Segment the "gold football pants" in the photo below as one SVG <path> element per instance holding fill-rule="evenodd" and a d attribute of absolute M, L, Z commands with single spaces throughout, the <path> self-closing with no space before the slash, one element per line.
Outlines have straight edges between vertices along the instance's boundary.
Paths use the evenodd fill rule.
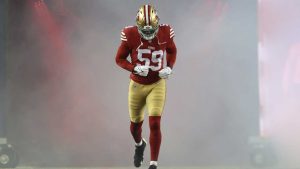
<path fill-rule="evenodd" d="M 162 79 L 157 82 L 153 84 L 147 85 L 140 84 L 135 82 L 131 80 L 129 85 L 128 104 L 129 109 L 130 119 L 132 122 L 136 123 L 140 122 L 144 120 L 144 111 L 146 106 L 148 111 L 149 116 L 161 116 L 163 111 L 165 102 L 166 94 L 166 83 L 165 79 Z"/>

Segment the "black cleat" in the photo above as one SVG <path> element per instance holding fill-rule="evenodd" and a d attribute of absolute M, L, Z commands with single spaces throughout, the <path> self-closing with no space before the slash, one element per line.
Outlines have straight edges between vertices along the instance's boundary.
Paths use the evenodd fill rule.
<path fill-rule="evenodd" d="M 148 169 L 157 169 L 157 166 L 155 165 L 150 165 Z"/>
<path fill-rule="evenodd" d="M 140 167 L 143 162 L 144 156 L 144 151 L 147 144 L 145 140 L 143 138 L 142 140 L 142 145 L 140 146 L 135 146 L 134 162 L 134 166 L 136 167 Z"/>

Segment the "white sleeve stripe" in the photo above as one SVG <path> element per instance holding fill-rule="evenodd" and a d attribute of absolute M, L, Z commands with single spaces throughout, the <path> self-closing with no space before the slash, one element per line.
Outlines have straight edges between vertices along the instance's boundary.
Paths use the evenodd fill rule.
<path fill-rule="evenodd" d="M 176 35 L 174 34 L 169 37 L 172 38 Z"/>
<path fill-rule="evenodd" d="M 121 39 L 122 38 L 126 39 L 126 36 L 121 35 Z"/>
<path fill-rule="evenodd" d="M 120 38 L 122 39 L 120 40 L 127 41 L 127 39 Z"/>
<path fill-rule="evenodd" d="M 174 31 L 171 31 L 170 34 L 174 34 Z"/>
<path fill-rule="evenodd" d="M 120 33 L 125 36 L 125 33 L 123 32 Z"/>
<path fill-rule="evenodd" d="M 170 30 L 171 31 L 173 31 L 172 27 Z"/>

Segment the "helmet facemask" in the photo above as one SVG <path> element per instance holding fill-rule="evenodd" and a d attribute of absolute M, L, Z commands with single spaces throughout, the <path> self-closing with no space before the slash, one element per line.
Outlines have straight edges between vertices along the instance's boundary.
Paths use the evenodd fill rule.
<path fill-rule="evenodd" d="M 144 28 L 139 28 L 138 26 L 138 31 L 142 37 L 142 38 L 146 40 L 150 40 L 154 38 L 156 35 L 158 31 L 158 28 L 154 29 L 156 28 L 152 28 L 152 26 L 144 26 Z"/>

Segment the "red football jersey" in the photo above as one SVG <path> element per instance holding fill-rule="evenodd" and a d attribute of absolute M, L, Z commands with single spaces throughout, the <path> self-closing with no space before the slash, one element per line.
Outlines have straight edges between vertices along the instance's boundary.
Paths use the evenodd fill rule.
<path fill-rule="evenodd" d="M 126 27 L 122 30 L 121 35 L 121 44 L 118 50 L 116 57 L 116 63 L 121 67 L 131 72 L 130 78 L 136 82 L 142 84 L 151 84 L 156 82 L 161 79 L 158 74 L 159 71 L 165 67 L 162 66 L 166 65 L 172 69 L 176 59 L 176 55 L 177 51 L 176 46 L 173 40 L 174 34 L 175 36 L 173 29 L 168 25 L 160 25 L 158 32 L 155 38 L 151 40 L 146 40 L 142 38 L 138 32 L 137 26 Z M 147 76 L 142 76 L 133 73 L 135 65 L 142 65 L 149 66 L 149 72 Z M 126 59 L 130 54 L 131 62 Z M 165 65 L 164 61 L 168 62 Z"/>

